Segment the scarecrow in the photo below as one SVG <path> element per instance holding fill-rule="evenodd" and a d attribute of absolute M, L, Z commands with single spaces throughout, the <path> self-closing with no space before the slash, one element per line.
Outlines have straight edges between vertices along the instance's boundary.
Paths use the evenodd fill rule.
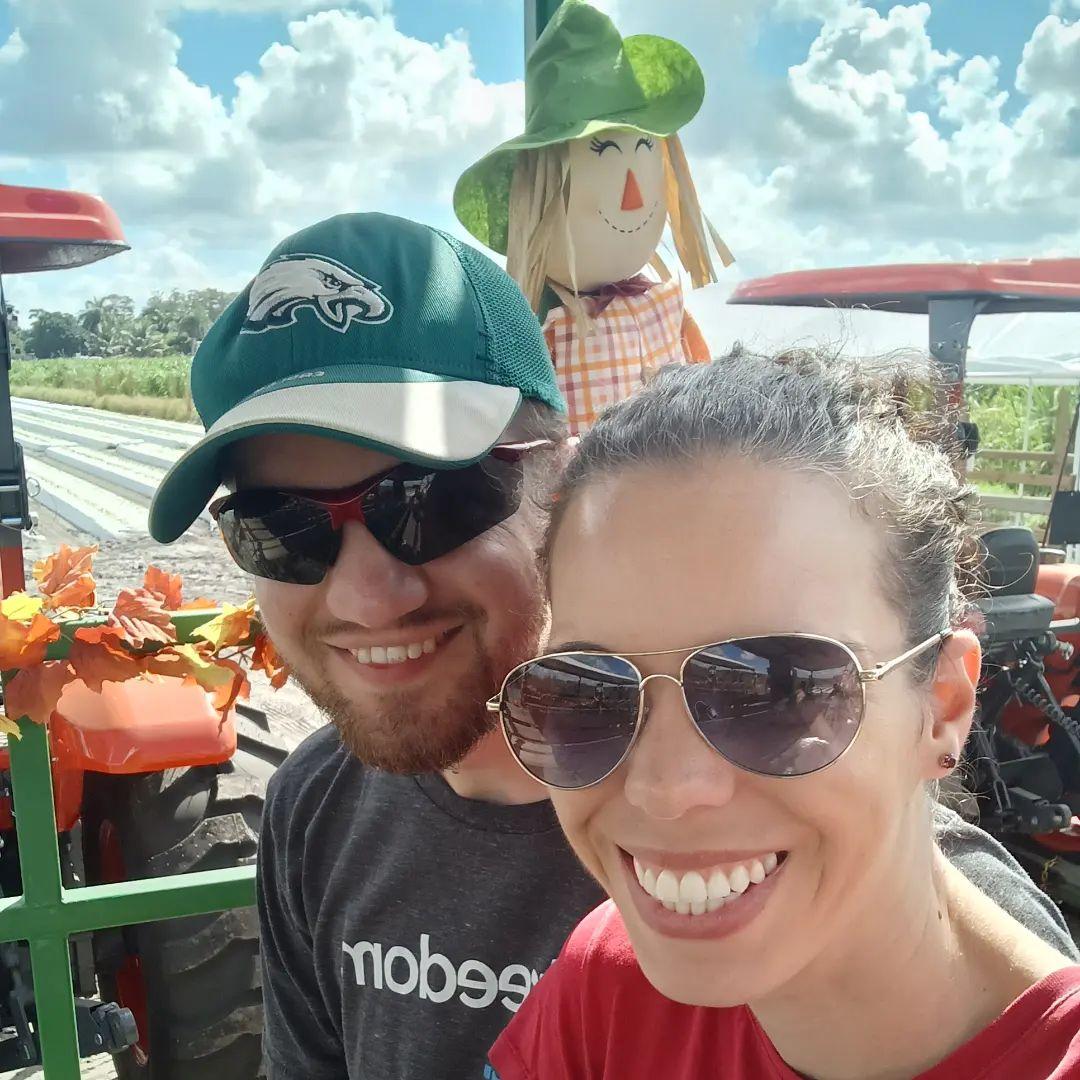
<path fill-rule="evenodd" d="M 460 177 L 453 197 L 458 220 L 481 242 L 507 257 L 507 267 L 540 317 L 566 404 L 572 434 L 588 428 L 604 408 L 628 395 L 662 364 L 708 361 L 710 351 L 685 306 L 679 277 L 670 273 L 656 250 L 668 223 L 679 260 L 695 288 L 717 279 L 708 244 L 710 237 L 725 267 L 734 260 L 703 214 L 677 132 L 696 115 L 704 95 L 704 78 L 693 56 L 677 42 L 650 34 L 622 38 L 608 17 L 581 0 L 564 0 L 532 50 L 526 65 L 526 131 L 484 156 Z M 641 273 L 647 265 L 657 276 Z"/>

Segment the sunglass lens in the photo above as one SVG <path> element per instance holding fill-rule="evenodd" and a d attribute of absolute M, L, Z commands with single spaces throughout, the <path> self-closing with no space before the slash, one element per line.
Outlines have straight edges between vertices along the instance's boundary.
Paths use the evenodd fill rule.
<path fill-rule="evenodd" d="M 418 565 L 440 557 L 460 547 L 511 516 L 520 504 L 522 467 L 519 461 L 504 461 L 490 457 L 481 462 L 461 469 L 428 470 L 421 467 L 404 467 L 395 470 L 366 496 L 364 504 L 365 524 L 372 536 L 396 558 L 411 565 Z"/>
<path fill-rule="evenodd" d="M 511 749 L 526 770 L 545 784 L 561 788 L 582 788 L 603 779 L 621 762 L 633 740 L 640 699 L 639 673 L 626 661 L 618 657 L 582 654 L 564 654 L 538 659 L 513 672 L 506 685 L 503 698 L 502 719 Z"/>
<path fill-rule="evenodd" d="M 862 718 L 863 694 L 854 657 L 836 643 L 814 638 L 772 636 L 739 640 L 711 646 L 692 656 L 683 670 L 685 696 L 697 725 L 709 743 L 733 764 L 758 773 L 775 776 L 795 776 L 809 774 L 834 762 L 853 740 Z"/>
<path fill-rule="evenodd" d="M 254 490 L 236 494 L 224 505 L 217 519 L 225 544 L 239 567 L 256 576 L 287 583 L 310 585 L 320 583 L 340 553 L 341 533 L 333 529 L 329 512 L 314 501 L 281 492 Z"/>

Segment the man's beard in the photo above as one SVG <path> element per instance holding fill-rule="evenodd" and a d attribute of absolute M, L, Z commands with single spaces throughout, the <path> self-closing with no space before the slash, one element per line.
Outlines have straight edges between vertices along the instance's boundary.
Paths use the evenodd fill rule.
<path fill-rule="evenodd" d="M 483 614 L 471 608 L 454 612 L 465 617 L 459 635 L 469 635 L 474 646 L 469 667 L 439 683 L 426 683 L 418 689 L 379 694 L 370 704 L 360 704 L 343 695 L 322 672 L 312 675 L 302 666 L 290 664 L 293 677 L 338 730 L 345 748 L 366 764 L 394 774 L 417 774 L 441 771 L 458 764 L 498 724 L 498 718 L 486 710 L 486 702 L 497 693 L 507 672 L 535 654 L 544 620 L 539 610 L 522 619 L 515 637 L 499 642 L 495 656 L 483 647 Z"/>

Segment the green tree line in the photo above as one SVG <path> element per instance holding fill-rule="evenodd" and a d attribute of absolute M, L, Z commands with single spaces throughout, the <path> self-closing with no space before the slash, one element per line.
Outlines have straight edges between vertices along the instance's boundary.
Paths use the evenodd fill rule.
<path fill-rule="evenodd" d="M 13 353 L 17 358 L 40 359 L 80 356 L 115 357 L 119 356 L 158 357 L 169 355 L 191 355 L 213 322 L 233 298 L 233 294 L 216 289 L 157 292 L 137 311 L 133 300 L 126 295 L 110 294 L 89 299 L 78 314 L 40 309 L 31 309 L 28 319 L 22 320 L 9 304 L 8 313 Z"/>

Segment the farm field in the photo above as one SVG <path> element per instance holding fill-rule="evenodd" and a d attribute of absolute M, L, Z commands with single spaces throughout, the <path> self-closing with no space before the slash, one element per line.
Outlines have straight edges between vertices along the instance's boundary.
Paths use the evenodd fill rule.
<path fill-rule="evenodd" d="M 81 406 L 175 421 L 186 421 L 196 419 L 188 392 L 188 380 L 191 358 L 186 356 L 148 357 L 70 358 L 14 361 L 10 376 L 13 395 L 61 404 Z"/>

